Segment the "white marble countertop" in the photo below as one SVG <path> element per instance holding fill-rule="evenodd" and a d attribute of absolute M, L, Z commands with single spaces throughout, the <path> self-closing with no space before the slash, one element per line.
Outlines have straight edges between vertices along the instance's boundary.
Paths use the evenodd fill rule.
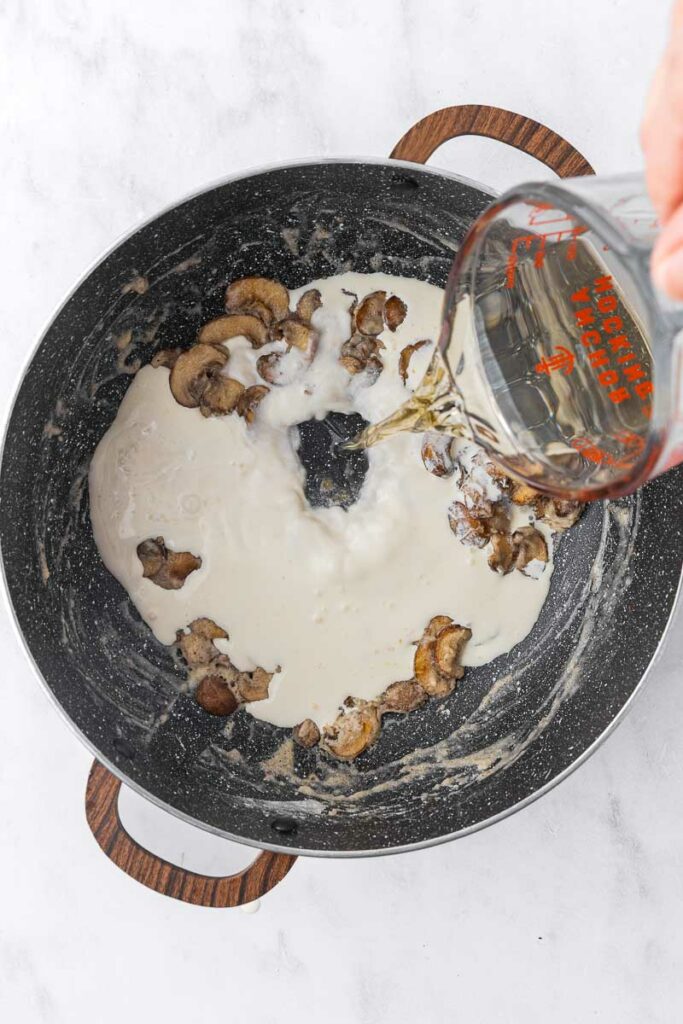
<path fill-rule="evenodd" d="M 679 1019 L 683 995 L 681 908 L 683 897 L 683 827 L 681 823 L 683 695 L 683 614 L 679 617 L 651 680 L 624 724 L 587 764 L 541 801 L 483 833 L 419 854 L 362 861 L 301 861 L 255 913 L 201 910 L 157 896 L 129 880 L 102 856 L 85 826 L 82 795 L 90 760 L 41 691 L 2 608 L 0 630 L 4 657 L 0 720 L 0 1019 L 14 1024 L 143 1021 L 328 1021 L 332 1024 L 465 1020 L 487 1024 L 609 1022 L 643 1024 Z M 86 266 L 121 233 L 176 198 L 232 171 L 302 157 L 387 153 L 408 127 L 431 110 L 451 103 L 490 102 L 534 116 L 571 139 L 601 172 L 640 167 L 637 128 L 644 92 L 664 38 L 668 4 L 662 0 L 575 0 L 570 4 L 536 0 L 400 0 L 335 0 L 196 0 L 190 5 L 154 0 L 9 1 L 0 7 L 2 164 L 0 322 L 4 365 L 0 393 L 3 408 L 38 330 Z M 122 810 L 132 832 L 159 852 L 199 870 L 225 872 L 247 862 L 251 853 L 183 825 L 130 795 Z M 532 173 L 533 161 L 488 141 L 460 140 L 446 145 L 435 162 L 501 188 Z"/>

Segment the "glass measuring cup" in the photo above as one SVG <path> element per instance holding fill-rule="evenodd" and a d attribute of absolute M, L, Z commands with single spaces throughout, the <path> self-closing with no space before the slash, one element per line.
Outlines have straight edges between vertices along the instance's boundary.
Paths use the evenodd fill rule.
<path fill-rule="evenodd" d="M 449 276 L 440 348 L 455 386 L 455 412 L 467 430 L 503 467 L 535 487 L 561 497 L 588 499 L 624 494 L 683 460 L 683 304 L 673 302 L 655 290 L 649 272 L 650 253 L 660 228 L 640 174 L 608 178 L 584 177 L 522 185 L 508 191 L 492 204 L 470 229 Z"/>

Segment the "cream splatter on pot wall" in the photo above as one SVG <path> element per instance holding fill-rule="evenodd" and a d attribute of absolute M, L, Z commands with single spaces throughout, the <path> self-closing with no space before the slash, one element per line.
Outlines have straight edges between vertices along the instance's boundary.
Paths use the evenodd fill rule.
<path fill-rule="evenodd" d="M 215 641 L 238 668 L 276 670 L 268 699 L 246 705 L 252 715 L 280 726 L 292 726 L 309 717 L 320 725 L 333 721 L 345 696 L 372 699 L 394 681 L 413 676 L 414 644 L 433 615 L 447 615 L 473 631 L 462 660 L 464 665 L 481 665 L 509 650 L 531 631 L 550 588 L 551 562 L 537 580 L 518 572 L 498 576 L 487 565 L 488 550 L 458 544 L 449 527 L 447 508 L 459 494 L 457 477 L 441 479 L 424 471 L 419 435 L 399 435 L 368 453 L 369 470 L 359 500 L 349 508 L 311 508 L 303 495 L 304 473 L 296 453 L 297 423 L 332 412 L 358 412 L 371 422 L 389 414 L 408 395 L 399 373 L 399 353 L 409 342 L 438 336 L 442 290 L 423 282 L 396 277 L 347 273 L 313 283 L 291 294 L 291 306 L 308 287 L 319 288 L 323 305 L 312 316 L 321 339 L 315 359 L 289 382 L 273 388 L 261 402 L 252 424 L 239 417 L 204 418 L 198 409 L 183 408 L 170 393 L 167 367 L 143 367 L 131 384 L 115 420 L 99 444 L 90 469 L 91 516 L 95 538 L 105 564 L 126 589 L 143 618 L 163 644 L 173 644 L 177 630 L 204 615 L 226 628 L 230 639 Z M 408 306 L 407 316 L 395 332 L 382 332 L 384 370 L 370 387 L 364 373 L 352 377 L 338 361 L 340 346 L 349 337 L 349 290 L 360 296 L 379 289 L 399 295 Z M 203 561 L 178 590 L 164 591 L 144 577 L 136 549 L 142 539 L 161 536 L 172 550 L 194 552 Z M 253 350 L 246 339 L 230 341 L 229 375 L 248 385 L 260 383 L 255 361 L 276 345 Z M 419 381 L 431 356 L 431 345 L 414 352 L 408 371 L 408 389 Z M 513 526 L 529 521 L 522 510 Z"/>

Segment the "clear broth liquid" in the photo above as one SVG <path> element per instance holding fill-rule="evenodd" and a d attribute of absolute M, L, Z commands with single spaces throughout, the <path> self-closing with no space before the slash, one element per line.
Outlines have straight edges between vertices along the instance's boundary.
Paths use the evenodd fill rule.
<path fill-rule="evenodd" d="M 400 432 L 436 430 L 469 437 L 479 443 L 509 471 L 534 480 L 547 491 L 578 494 L 607 487 L 633 470 L 646 449 L 654 388 L 650 347 L 637 315 L 626 300 L 589 237 L 544 245 L 541 259 L 536 247 L 514 245 L 521 233 L 510 225 L 498 224 L 487 235 L 479 260 L 476 294 L 463 295 L 451 311 L 445 349 L 437 349 L 423 379 L 411 397 L 384 421 L 368 426 L 351 445 L 368 448 Z M 521 253 L 513 263 L 509 254 Z"/>

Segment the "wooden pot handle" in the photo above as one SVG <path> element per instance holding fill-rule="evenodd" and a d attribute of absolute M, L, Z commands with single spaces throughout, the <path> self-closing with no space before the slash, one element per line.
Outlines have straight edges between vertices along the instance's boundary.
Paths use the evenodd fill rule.
<path fill-rule="evenodd" d="M 538 159 L 562 177 L 593 174 L 594 170 L 581 153 L 562 137 L 544 125 L 534 120 L 501 108 L 482 105 L 463 105 L 443 108 L 427 116 L 415 124 L 401 139 L 390 154 L 391 158 L 425 164 L 438 147 L 450 139 L 464 135 L 479 135 L 506 143 Z"/>
<path fill-rule="evenodd" d="M 150 853 L 133 840 L 122 825 L 118 810 L 118 797 L 122 782 L 96 759 L 89 774 L 86 792 L 86 817 L 90 828 L 100 847 L 110 860 L 132 878 L 158 893 L 198 906 L 222 908 L 235 907 L 251 902 L 267 893 L 286 876 L 297 857 L 263 850 L 247 868 L 230 876 L 215 877 L 197 874 L 174 865 Z"/>

